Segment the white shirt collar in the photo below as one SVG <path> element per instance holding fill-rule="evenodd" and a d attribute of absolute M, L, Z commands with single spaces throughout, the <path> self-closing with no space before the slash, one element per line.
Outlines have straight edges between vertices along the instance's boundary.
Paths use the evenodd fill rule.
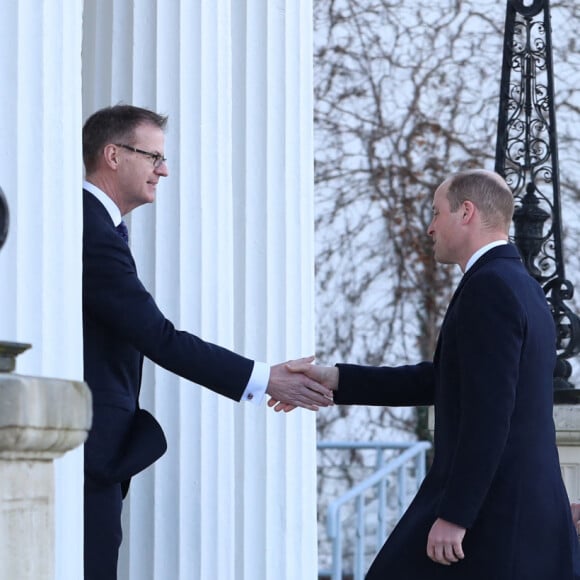
<path fill-rule="evenodd" d="M 104 192 L 92 183 L 85 180 L 83 183 L 83 188 L 95 196 L 103 205 L 109 214 L 115 226 L 118 226 L 122 220 L 122 216 L 120 210 L 111 198 Z"/>
<path fill-rule="evenodd" d="M 505 240 L 498 240 L 493 242 L 489 243 L 482 247 L 473 254 L 468 261 L 466 265 L 465 272 L 469 270 L 478 259 L 490 250 L 495 247 L 503 245 L 507 245 L 508 242 Z"/>

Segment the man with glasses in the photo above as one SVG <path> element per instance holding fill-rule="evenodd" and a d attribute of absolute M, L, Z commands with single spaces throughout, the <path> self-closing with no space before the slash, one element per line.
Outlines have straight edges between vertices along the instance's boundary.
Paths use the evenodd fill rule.
<path fill-rule="evenodd" d="M 140 409 L 138 400 L 143 359 L 147 357 L 170 371 L 234 400 L 260 402 L 266 392 L 276 400 L 314 410 L 332 403 L 332 392 L 304 375 L 294 375 L 282 363 L 271 367 L 248 359 L 174 327 L 164 316 L 139 279 L 128 244 L 127 229 L 122 218 L 138 206 L 154 202 L 159 179 L 168 176 L 164 147 L 164 134 L 167 118 L 145 109 L 126 105 L 119 105 L 99 110 L 87 120 L 83 129 L 83 156 L 86 172 L 84 185 L 83 284 L 84 377 L 93 394 L 93 425 L 85 446 L 85 580 L 113 580 L 117 578 L 117 560 L 121 537 L 121 507 L 132 476 L 149 466 L 165 452 L 166 442 L 161 426 L 147 411 Z"/>

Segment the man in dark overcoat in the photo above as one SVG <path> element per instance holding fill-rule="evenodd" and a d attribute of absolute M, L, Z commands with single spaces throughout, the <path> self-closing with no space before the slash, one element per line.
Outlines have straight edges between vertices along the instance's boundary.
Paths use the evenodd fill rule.
<path fill-rule="evenodd" d="M 542 288 L 527 272 L 515 247 L 508 243 L 508 232 L 513 212 L 513 195 L 501 176 L 484 170 L 472 170 L 451 176 L 436 189 L 433 202 L 433 219 L 428 229 L 437 262 L 460 265 L 464 274 L 448 308 L 432 362 L 396 367 L 371 367 L 342 364 L 332 367 L 296 365 L 296 370 L 306 370 L 311 377 L 335 389 L 334 403 L 396 406 L 435 405 L 434 459 L 418 494 L 374 560 L 366 576 L 367 580 L 571 580 L 580 578 L 580 556 L 569 504 L 560 469 L 553 418 L 553 374 L 556 358 L 555 326 Z M 290 407 L 278 404 L 278 411 Z"/>

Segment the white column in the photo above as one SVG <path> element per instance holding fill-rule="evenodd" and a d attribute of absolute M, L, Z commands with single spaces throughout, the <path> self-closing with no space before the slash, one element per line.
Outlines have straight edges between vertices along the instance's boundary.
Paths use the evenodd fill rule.
<path fill-rule="evenodd" d="M 81 140 L 81 56 L 82 0 L 3 0 L 0 4 L 0 73 L 3 80 L 0 96 L 0 183 L 10 204 L 11 226 L 6 245 L 0 254 L 0 339 L 33 343 L 33 348 L 18 359 L 18 371 L 31 375 L 54 377 L 76 380 L 82 379 L 81 256 L 82 223 L 80 182 L 82 178 Z M 82 577 L 82 447 L 56 462 L 56 577 L 60 580 L 77 580 Z"/>
<path fill-rule="evenodd" d="M 166 145 L 170 176 L 161 183 L 155 205 L 137 209 L 131 218 L 132 245 L 141 276 L 163 310 L 176 325 L 253 358 L 273 363 L 314 352 L 313 255 L 311 0 L 139 0 L 86 0 L 83 67 L 84 117 L 101 107 L 122 101 L 170 114 Z M 301 410 L 280 416 L 263 407 L 231 402 L 147 364 L 141 404 L 155 413 L 166 431 L 170 450 L 154 467 L 135 478 L 124 512 L 124 541 L 119 577 L 135 580 L 187 580 L 191 578 L 218 578 L 222 580 L 313 579 L 317 577 L 315 415 Z"/>

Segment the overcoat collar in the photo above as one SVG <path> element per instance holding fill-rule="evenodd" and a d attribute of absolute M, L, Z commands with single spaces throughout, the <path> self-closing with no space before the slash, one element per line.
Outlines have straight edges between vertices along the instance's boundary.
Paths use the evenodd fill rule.
<path fill-rule="evenodd" d="M 522 261 L 519 252 L 513 244 L 509 243 L 508 244 L 494 247 L 480 257 L 462 277 L 453 295 L 449 304 L 444 318 L 440 330 L 434 357 L 434 361 L 439 357 L 441 334 L 447 320 L 449 312 L 451 311 L 455 301 L 465 284 L 479 269 L 492 260 L 497 259 L 516 259 Z"/>
<path fill-rule="evenodd" d="M 456 298 L 461 291 L 465 283 L 483 266 L 494 259 L 514 259 L 521 260 L 519 252 L 513 244 L 509 243 L 508 244 L 494 247 L 480 257 L 462 277 L 458 285 L 448 306 L 447 313 L 450 310 Z"/>

